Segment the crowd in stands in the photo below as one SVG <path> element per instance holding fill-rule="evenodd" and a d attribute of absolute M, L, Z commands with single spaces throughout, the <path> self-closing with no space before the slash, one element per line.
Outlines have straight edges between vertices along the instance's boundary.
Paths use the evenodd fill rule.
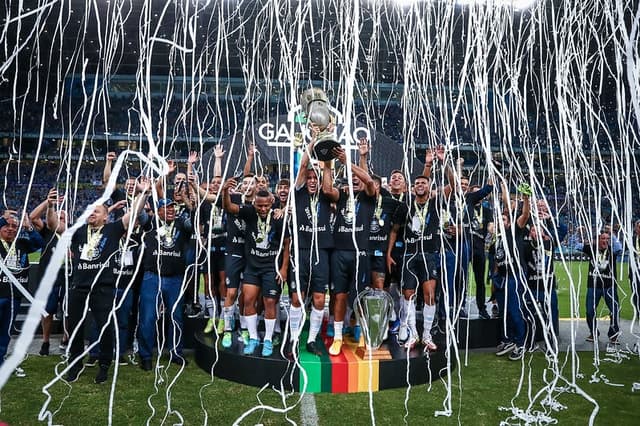
<path fill-rule="evenodd" d="M 53 107 L 50 102 L 43 106 L 38 103 L 18 103 L 14 106 L 8 97 L 0 100 L 0 133 L 17 131 L 38 133 L 43 121 L 47 134 L 69 134 L 82 135 L 88 124 L 90 136 L 142 134 L 139 107 L 139 102 L 129 95 L 122 95 L 96 100 L 93 117 L 88 117 L 89 106 L 81 96 L 71 96 L 66 104 L 58 107 L 55 116 Z M 287 114 L 287 105 L 283 100 L 271 101 L 262 108 L 253 108 L 248 112 L 239 97 L 216 101 L 203 94 L 193 105 L 176 97 L 170 102 L 165 102 L 162 97 L 152 97 L 150 116 L 154 125 L 160 128 L 171 122 L 167 128 L 169 135 L 190 138 L 201 133 L 199 129 L 204 129 L 204 137 L 224 138 L 237 130 L 238 123 L 259 122 L 272 116 Z M 356 99 L 353 111 L 355 120 L 373 126 L 378 131 L 401 144 L 407 140 L 406 113 L 398 101 L 367 103 Z M 413 141 L 429 140 L 433 143 L 443 143 L 447 140 L 431 140 L 434 133 L 447 134 L 451 127 L 447 120 L 455 120 L 452 132 L 448 137 L 452 142 L 472 145 L 478 138 L 478 130 L 471 124 L 473 117 L 458 115 L 454 117 L 440 116 L 439 110 L 429 111 L 428 116 L 421 116 L 411 124 Z M 549 134 L 546 116 L 535 116 L 532 112 L 528 119 L 531 124 L 528 130 L 529 134 L 525 139 L 535 146 L 541 144 L 558 153 L 557 137 Z M 603 125 L 608 130 L 597 137 L 600 151 L 610 151 L 612 141 L 618 137 L 616 111 L 603 114 Z M 491 127 L 490 132 L 491 143 L 496 146 L 507 137 L 516 148 L 521 146 L 520 135 L 502 135 L 499 129 Z M 594 141 L 585 136 L 582 144 L 583 150 L 590 151 Z M 585 128 L 583 134 L 588 135 L 589 131 Z M 69 121 L 69 111 L 74 111 Z M 552 121 L 559 120 L 556 114 Z"/>

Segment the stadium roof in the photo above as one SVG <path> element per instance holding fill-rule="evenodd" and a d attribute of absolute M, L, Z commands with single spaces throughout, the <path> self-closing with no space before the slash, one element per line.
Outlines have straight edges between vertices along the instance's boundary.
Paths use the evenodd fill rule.
<path fill-rule="evenodd" d="M 16 76 L 18 85 L 27 84 L 25 69 L 38 79 L 47 78 L 56 83 L 65 74 L 135 75 L 143 69 L 151 75 L 192 75 L 241 79 L 249 84 L 252 77 L 264 80 L 282 79 L 278 74 L 282 61 L 294 54 L 279 40 L 265 37 L 264 32 L 273 16 L 266 16 L 269 0 L 236 0 L 206 3 L 198 14 L 184 6 L 184 2 L 109 1 L 89 2 L 82 0 L 51 2 L 44 6 L 37 0 L 9 3 L 12 18 L 17 16 L 17 7 L 23 4 L 25 17 L 6 27 L 6 46 L 18 45 L 22 49 L 4 72 L 5 76 Z M 423 22 L 404 19 L 410 10 L 392 2 L 362 1 L 360 5 L 359 38 L 358 79 L 374 78 L 376 83 L 403 83 L 408 64 L 415 69 L 436 69 L 444 59 L 432 54 L 418 67 L 405 62 L 410 55 L 404 40 L 412 30 L 406 25 L 423 25 L 435 52 L 445 44 L 453 82 L 475 53 L 468 51 L 474 23 L 470 21 L 470 5 L 455 6 L 449 18 L 446 2 L 422 2 Z M 290 23 L 297 6 L 309 7 L 306 24 L 302 29 L 303 48 L 299 55 L 298 80 L 338 81 L 345 68 L 344 52 L 336 48 L 349 41 L 340 39 L 352 33 L 342 29 L 349 23 L 347 15 L 323 2 L 293 2 L 280 5 L 281 19 Z M 510 14 L 511 40 L 498 41 L 487 53 L 487 64 L 492 64 L 500 51 L 500 43 L 527 46 L 516 53 L 528 56 L 519 59 L 535 72 L 543 62 L 554 73 L 551 57 L 562 52 L 553 33 L 565 14 L 570 12 L 564 1 L 551 0 L 542 2 L 543 12 L 535 16 L 529 11 L 514 11 Z M 615 63 L 613 41 L 600 44 L 587 40 L 586 48 L 595 53 L 605 52 L 611 64 Z M 248 56 L 268 67 L 259 71 L 262 75 L 250 76 L 246 66 Z M 615 92 L 614 82 L 605 80 L 600 95 L 605 99 Z M 540 27 L 540 37 L 526 40 L 534 25 Z M 594 7 L 591 14 L 604 16 L 604 10 Z M 554 76 L 538 76 L 553 85 Z M 183 23 L 190 18 L 189 34 L 180 34 L 188 27 Z M 450 26 L 445 35 L 437 23 Z M 605 19 L 591 18 L 596 22 L 606 26 Z M 151 43 L 152 49 L 145 49 L 145 43 Z"/>

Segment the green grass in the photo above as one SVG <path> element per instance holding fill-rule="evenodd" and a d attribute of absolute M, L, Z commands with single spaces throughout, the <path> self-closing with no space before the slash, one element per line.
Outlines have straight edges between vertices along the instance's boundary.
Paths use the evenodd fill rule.
<path fill-rule="evenodd" d="M 434 412 L 441 409 L 447 392 L 441 382 L 434 383 L 430 389 L 424 385 L 406 389 L 387 390 L 374 393 L 372 401 L 377 424 L 383 425 L 416 424 L 450 424 L 497 425 L 509 415 L 497 409 L 502 406 L 510 406 L 512 399 L 517 407 L 525 408 L 528 402 L 526 379 L 531 373 L 532 393 L 542 386 L 542 375 L 547 365 L 542 354 L 536 354 L 523 365 L 491 354 L 471 353 L 467 364 L 453 373 L 452 417 L 434 417 Z M 268 388 L 258 395 L 258 389 L 216 379 L 212 379 L 192 362 L 183 374 L 176 378 L 177 368 L 171 367 L 163 377 L 163 382 L 154 387 L 154 375 L 131 366 L 121 367 L 116 387 L 112 422 L 117 425 L 143 425 L 150 417 L 150 424 L 161 424 L 166 412 L 168 393 L 171 401 L 171 408 L 183 416 L 185 425 L 203 424 L 206 410 L 209 425 L 229 425 L 260 401 L 282 408 L 282 403 L 278 394 Z M 594 370 L 589 352 L 580 356 L 583 378 L 577 380 L 578 385 L 599 403 L 601 409 L 595 423 L 601 425 L 615 424 L 619 426 L 637 424 L 639 393 L 632 393 L 630 386 L 634 380 L 640 381 L 640 362 L 636 357 L 621 364 L 601 363 L 601 372 L 612 382 L 625 385 L 618 388 L 601 383 L 588 383 Z M 1 400 L 0 419 L 12 425 L 31 425 L 37 423 L 37 416 L 45 397 L 41 392 L 41 387 L 51 379 L 58 357 L 31 357 L 22 364 L 28 374 L 26 378 L 11 378 L 0 394 Z M 109 386 L 92 384 L 95 369 L 87 369 L 72 389 L 60 382 L 51 388 L 52 398 L 50 408 L 57 411 L 53 419 L 55 424 L 76 425 L 107 424 Z M 369 395 L 365 394 L 315 394 L 319 425 L 370 424 Z M 594 405 L 574 393 L 562 393 L 556 399 L 568 409 L 550 415 L 558 420 L 561 425 L 586 424 Z M 243 425 L 286 425 L 286 416 L 259 409 L 243 421 Z M 296 406 L 287 416 L 297 424 L 301 423 L 300 409 Z M 169 414 L 164 424 L 179 423 L 178 414 Z M 516 395 L 521 373 L 525 375 L 525 386 L 520 394 Z M 299 394 L 288 396 L 287 403 L 293 405 Z M 167 385 L 177 378 L 169 391 Z M 572 369 L 567 364 L 566 375 Z"/>
<path fill-rule="evenodd" d="M 574 317 L 585 318 L 586 283 L 588 268 L 588 263 L 580 261 L 566 262 L 566 267 L 560 262 L 555 262 L 554 266 L 558 286 L 557 291 L 559 307 L 559 314 L 560 318 L 571 318 L 571 289 L 573 285 L 573 290 L 576 301 L 574 305 Z M 618 286 L 621 309 L 621 318 L 631 320 L 633 317 L 633 308 L 631 302 L 631 290 L 630 286 L 628 264 L 623 264 L 623 271 L 619 280 Z M 474 297 L 475 293 L 475 281 L 473 277 L 473 273 L 470 273 L 470 282 L 468 294 Z M 606 316 L 609 314 L 604 301 L 601 301 L 598 316 Z M 491 289 L 487 285 L 486 290 L 487 295 L 491 295 Z M 618 273 L 620 276 L 620 263 L 618 266 Z M 570 277 L 573 277 L 573 284 L 571 283 Z"/>
<path fill-rule="evenodd" d="M 571 318 L 570 296 L 571 290 L 571 282 L 570 277 L 573 277 L 573 285 L 574 291 L 578 297 L 577 306 L 580 317 L 585 317 L 585 309 L 586 287 L 588 268 L 588 262 L 567 262 L 566 268 L 559 262 L 555 263 L 557 282 L 558 280 L 558 295 L 560 318 Z M 618 293 L 621 307 L 620 318 L 631 320 L 633 317 L 633 308 L 631 302 L 631 290 L 630 286 L 628 264 L 624 264 L 622 275 L 618 266 L 618 275 L 621 276 L 618 283 Z M 600 304 L 601 311 L 599 316 L 608 315 L 608 311 L 603 301 Z"/>
<path fill-rule="evenodd" d="M 258 403 L 256 395 L 257 389 L 217 379 L 212 382 L 210 376 L 192 362 L 179 377 L 178 368 L 172 365 L 158 377 L 162 382 L 156 382 L 153 372 L 145 372 L 134 366 L 120 367 L 114 402 L 113 425 L 142 425 L 150 418 L 150 424 L 160 424 L 166 415 L 165 424 L 178 424 L 182 415 L 186 424 L 204 424 L 205 412 L 201 406 L 199 395 L 201 391 L 204 406 L 209 417 L 209 424 L 231 424 L 244 412 Z M 70 386 L 60 382 L 50 388 L 52 399 L 48 410 L 55 411 L 54 424 L 83 425 L 106 424 L 108 420 L 110 381 L 104 385 L 94 385 L 93 379 L 97 370 L 93 367 L 85 369 L 79 380 Z M 12 377 L 0 393 L 1 403 L 0 419 L 12 425 L 32 425 L 36 423 L 39 410 L 46 398 L 40 389 L 54 377 L 55 364 L 60 361 L 60 357 L 52 356 L 47 358 L 30 357 L 21 364 L 28 376 L 24 378 Z M 262 423 L 266 425 L 282 424 L 283 416 L 260 412 L 248 417 L 245 425 Z M 265 404 L 277 404 L 278 400 L 274 392 L 264 392 L 260 397 Z M 299 410 L 294 410 L 289 416 L 300 424 Z M 171 413 L 167 414 L 167 400 L 170 396 Z M 113 373 L 113 365 L 110 372 L 110 380 Z"/>

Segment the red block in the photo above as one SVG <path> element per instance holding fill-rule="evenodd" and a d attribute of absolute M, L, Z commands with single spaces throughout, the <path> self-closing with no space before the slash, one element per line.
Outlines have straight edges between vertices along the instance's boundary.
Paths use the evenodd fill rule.
<path fill-rule="evenodd" d="M 348 379 L 349 379 L 348 368 L 349 365 L 344 353 L 340 353 L 340 355 L 336 356 L 330 356 L 331 364 L 332 372 L 331 370 L 332 380 L 332 393 L 345 393 L 349 392 Z"/>

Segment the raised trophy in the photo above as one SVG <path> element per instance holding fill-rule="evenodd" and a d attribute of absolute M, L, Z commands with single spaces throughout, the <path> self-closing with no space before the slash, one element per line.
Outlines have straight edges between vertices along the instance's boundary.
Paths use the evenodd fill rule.
<path fill-rule="evenodd" d="M 358 294 L 354 303 L 354 310 L 358 322 L 362 328 L 362 334 L 364 337 L 364 346 L 359 346 L 355 353 L 362 359 L 393 359 L 388 349 L 381 349 L 380 347 L 387 334 L 388 326 L 389 321 L 394 304 L 393 299 L 387 292 L 383 290 L 367 288 Z"/>
<path fill-rule="evenodd" d="M 313 151 L 316 158 L 321 161 L 327 161 L 334 158 L 332 151 L 334 147 L 339 147 L 340 145 L 334 132 L 329 129 L 332 119 L 329 109 L 329 101 L 325 93 L 321 89 L 315 88 L 311 88 L 302 93 L 300 99 L 301 107 L 304 112 L 309 125 L 313 124 L 319 128 L 320 132 L 317 136 Z"/>

